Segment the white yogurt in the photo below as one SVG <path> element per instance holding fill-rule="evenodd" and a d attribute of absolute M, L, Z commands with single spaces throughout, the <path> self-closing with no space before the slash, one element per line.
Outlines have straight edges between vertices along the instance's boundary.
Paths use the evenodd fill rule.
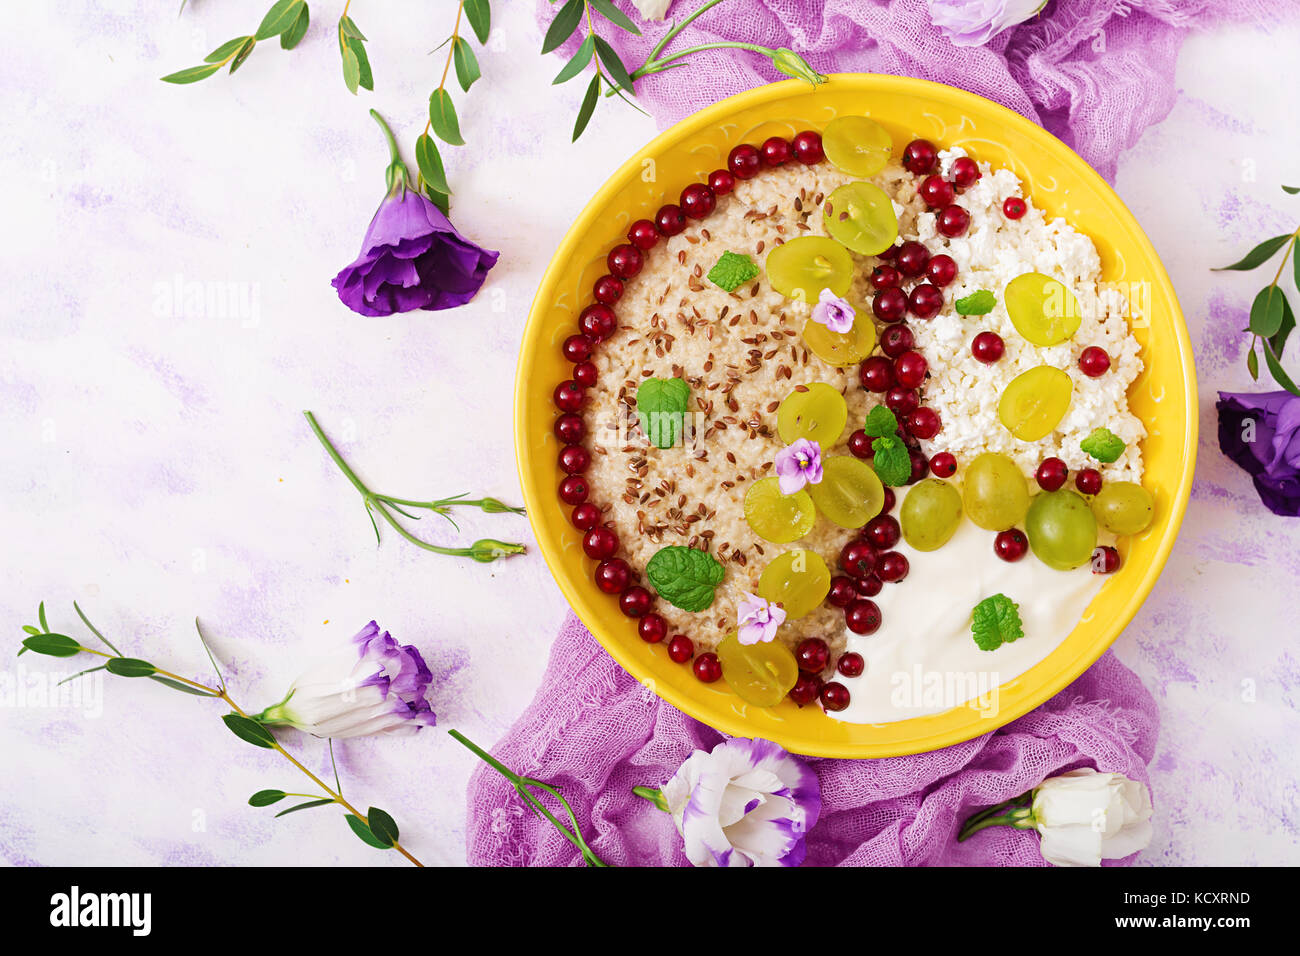
<path fill-rule="evenodd" d="M 941 712 L 975 699 L 981 713 L 995 713 L 998 686 L 1020 675 L 1048 656 L 1071 632 L 1107 577 L 1092 573 L 1090 564 L 1064 573 L 1047 566 L 1030 553 L 1014 564 L 997 558 L 993 552 L 994 532 L 985 531 L 964 518 L 951 540 L 934 552 L 919 552 L 901 541 L 896 549 L 911 563 L 908 576 L 901 582 L 886 585 L 874 599 L 882 611 L 882 625 L 875 635 L 848 634 L 846 650 L 861 653 L 866 665 L 861 678 L 834 677 L 851 691 L 849 707 L 829 716 L 852 723 L 885 723 Z M 976 646 L 971 631 L 971 610 L 982 600 L 1000 592 L 1018 604 L 1025 637 L 988 652 Z"/>

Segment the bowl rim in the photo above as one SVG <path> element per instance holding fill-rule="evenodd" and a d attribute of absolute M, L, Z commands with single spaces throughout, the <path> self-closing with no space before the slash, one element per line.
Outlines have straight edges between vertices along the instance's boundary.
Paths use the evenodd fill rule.
<path fill-rule="evenodd" d="M 1114 632 L 1104 641 L 1095 642 L 1046 680 L 1038 681 L 1035 693 L 1017 692 L 1014 703 L 966 731 L 946 730 L 895 744 L 802 741 L 796 752 L 822 757 L 875 758 L 928 752 L 969 741 L 1006 725 L 1046 702 L 1079 677 L 1114 644 L 1149 595 L 1164 568 L 1179 533 L 1190 498 L 1198 447 L 1198 389 L 1193 352 L 1181 305 L 1165 267 L 1144 229 L 1110 184 L 1067 144 L 1031 120 L 995 101 L 956 87 L 917 78 L 871 73 L 839 73 L 828 75 L 827 84 L 858 87 L 865 93 L 895 93 L 951 101 L 974 100 L 982 110 L 1031 139 L 1041 140 L 1070 170 L 1106 195 L 1141 251 L 1154 266 L 1150 279 L 1174 306 L 1171 321 L 1184 378 L 1183 409 L 1187 424 L 1183 438 L 1181 475 L 1173 488 L 1169 520 L 1142 577 L 1105 630 Z M 525 414 L 531 358 L 541 344 L 544 314 L 551 306 L 549 295 L 573 250 L 629 176 L 639 174 L 642 161 L 724 119 L 737 110 L 780 99 L 797 90 L 808 92 L 807 82 L 793 79 L 768 84 L 735 94 L 687 116 L 653 137 L 614 170 L 574 219 L 551 257 L 529 309 L 516 368 L 514 411 L 516 461 L 529 522 L 547 567 L 570 607 L 610 656 L 638 681 L 638 668 L 619 640 L 607 640 L 587 622 L 593 618 L 595 587 L 584 593 L 562 571 L 557 540 L 543 533 L 534 517 L 539 509 L 553 504 L 553 489 L 541 487 Z M 654 681 L 654 694 L 689 716 L 729 736 L 754 737 L 754 729 L 739 712 L 703 714 L 690 695 L 667 683 Z M 1002 686 L 1021 682 L 1041 666 L 1041 662 Z"/>

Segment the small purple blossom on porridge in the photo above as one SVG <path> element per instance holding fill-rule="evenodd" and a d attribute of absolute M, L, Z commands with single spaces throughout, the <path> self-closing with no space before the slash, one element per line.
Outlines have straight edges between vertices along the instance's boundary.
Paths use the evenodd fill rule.
<path fill-rule="evenodd" d="M 807 439 L 798 439 L 788 447 L 777 452 L 775 459 L 775 470 L 779 480 L 780 491 L 785 495 L 792 495 L 803 489 L 805 485 L 820 483 L 823 477 L 821 449 L 817 442 Z"/>
<path fill-rule="evenodd" d="M 856 317 L 856 311 L 847 299 L 836 295 L 831 289 L 823 288 L 819 294 L 819 301 L 813 308 L 811 316 L 812 320 L 822 324 L 831 331 L 842 334 L 851 331 Z"/>
<path fill-rule="evenodd" d="M 774 639 L 779 628 L 786 620 L 786 614 L 783 608 L 776 604 L 750 593 L 745 593 L 738 603 L 738 628 L 737 639 L 741 644 L 750 645 L 768 642 Z"/>

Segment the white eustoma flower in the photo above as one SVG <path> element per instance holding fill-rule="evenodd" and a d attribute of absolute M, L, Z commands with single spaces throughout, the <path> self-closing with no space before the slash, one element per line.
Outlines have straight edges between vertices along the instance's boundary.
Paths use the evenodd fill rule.
<path fill-rule="evenodd" d="M 931 21 L 955 46 L 977 46 L 983 44 L 1002 31 L 1026 20 L 1041 10 L 1046 4 L 1046 0 L 930 0 Z"/>
<path fill-rule="evenodd" d="M 666 19 L 667 11 L 674 0 L 632 0 L 633 4 L 643 19 L 650 21 L 661 21 Z"/>
<path fill-rule="evenodd" d="M 426 693 L 433 677 L 416 647 L 400 644 L 372 620 L 344 649 L 320 659 L 312 668 L 295 680 L 285 698 L 254 717 L 267 725 L 288 725 L 320 737 L 345 738 L 380 734 L 406 734 L 437 723 Z"/>
<path fill-rule="evenodd" d="M 806 854 L 805 836 L 818 819 L 821 807 L 819 783 L 813 770 L 774 743 L 760 739 L 731 738 L 709 752 L 695 750 L 661 791 L 663 800 L 684 840 L 686 856 L 694 866 L 799 866 Z"/>
<path fill-rule="evenodd" d="M 1046 780 L 1035 789 L 1032 806 L 1032 818 L 1041 836 L 1041 853 L 1048 861 L 1060 866 L 1099 866 L 1103 858 L 1114 859 L 1125 857 L 1146 847 L 1152 838 L 1152 807 L 1147 786 L 1116 773 L 1101 773 L 1091 768 L 1082 768 Z"/>

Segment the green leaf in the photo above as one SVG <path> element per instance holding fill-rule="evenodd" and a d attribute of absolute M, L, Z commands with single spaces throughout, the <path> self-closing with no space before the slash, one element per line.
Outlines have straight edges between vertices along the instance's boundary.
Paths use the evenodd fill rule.
<path fill-rule="evenodd" d="M 985 315 L 991 312 L 996 305 L 997 301 L 995 294 L 990 291 L 980 289 L 956 301 L 955 308 L 959 315 Z"/>
<path fill-rule="evenodd" d="M 279 43 L 285 51 L 295 48 L 307 31 L 310 19 L 308 5 L 304 2 L 297 19 L 292 27 L 280 35 Z"/>
<path fill-rule="evenodd" d="M 659 595 L 675 606 L 689 612 L 703 611 L 713 604 L 716 588 L 725 577 L 725 569 L 713 556 L 705 552 L 682 546 L 673 545 L 659 549 L 646 565 L 646 576 Z"/>
<path fill-rule="evenodd" d="M 423 132 L 417 141 L 415 154 L 419 171 L 427 186 L 437 193 L 448 196 L 451 191 L 448 185 L 442 161 L 435 140 L 428 134 Z"/>
<path fill-rule="evenodd" d="M 690 396 L 690 388 L 687 382 L 679 378 L 650 378 L 642 381 L 637 389 L 635 397 L 638 421 L 642 431 L 655 447 L 662 449 L 670 448 L 677 444 L 682 432 L 683 418 L 688 408 Z"/>
<path fill-rule="evenodd" d="M 1258 355 L 1255 350 L 1255 344 L 1257 340 L 1253 339 L 1247 358 L 1247 365 L 1248 371 L 1253 380 L 1257 381 L 1259 377 L 1259 362 Z"/>
<path fill-rule="evenodd" d="M 335 803 L 334 799 L 326 798 L 309 801 L 294 806 L 278 812 L 275 816 L 278 818 L 302 810 L 328 805 Z"/>
<path fill-rule="evenodd" d="M 249 38 L 231 61 L 229 72 L 232 74 L 240 67 L 252 52 L 256 44 L 256 40 Z"/>
<path fill-rule="evenodd" d="M 156 675 L 152 675 L 150 679 L 171 688 L 193 696 L 210 697 L 214 697 L 219 696 L 208 691 L 193 687 L 167 677 Z"/>
<path fill-rule="evenodd" d="M 346 44 L 346 40 L 341 40 L 340 48 L 345 84 L 350 92 L 355 95 L 358 91 L 361 75 L 360 61 L 352 48 Z"/>
<path fill-rule="evenodd" d="M 148 677 L 154 675 L 157 669 L 154 665 L 141 659 L 124 657 L 114 657 L 105 662 L 105 666 L 108 672 L 117 676 L 137 678 L 142 677 Z"/>
<path fill-rule="evenodd" d="M 251 718 L 239 714 L 231 713 L 223 715 L 222 719 L 231 732 L 246 742 L 262 748 L 271 749 L 274 745 L 274 738 L 266 727 Z"/>
<path fill-rule="evenodd" d="M 348 37 L 352 37 L 366 42 L 368 39 L 359 29 L 350 17 L 345 15 L 341 17 L 339 22 L 340 28 L 344 35 Z"/>
<path fill-rule="evenodd" d="M 635 23 L 609 0 L 590 0 L 591 7 L 606 19 L 628 32 L 635 35 L 640 35 L 640 31 Z"/>
<path fill-rule="evenodd" d="M 372 847 L 380 849 L 391 849 L 390 845 L 379 840 L 363 820 L 352 814 L 347 814 L 345 818 L 350 828 L 363 842 Z"/>
<path fill-rule="evenodd" d="M 277 789 L 265 789 L 254 793 L 248 800 L 249 805 L 255 807 L 262 807 L 271 805 L 278 802 L 286 797 L 286 793 Z"/>
<path fill-rule="evenodd" d="M 566 82 L 579 74 L 591 60 L 594 52 L 594 43 L 592 35 L 588 35 L 583 41 L 574 55 L 565 65 L 553 80 L 553 86 Z"/>
<path fill-rule="evenodd" d="M 187 69 L 162 77 L 160 81 L 180 85 L 193 83 L 211 76 L 220 69 L 223 64 L 218 63 L 194 67 Z"/>
<path fill-rule="evenodd" d="M 1268 368 L 1276 383 L 1283 388 L 1295 395 L 1300 396 L 1300 389 L 1281 366 L 1278 356 L 1274 352 L 1266 339 L 1263 343 L 1264 356 Z"/>
<path fill-rule="evenodd" d="M 1107 428 L 1099 426 L 1080 442 L 1080 448 L 1086 453 L 1098 461 L 1105 463 L 1113 463 L 1122 455 L 1126 446 L 1125 442 Z"/>
<path fill-rule="evenodd" d="M 358 86 L 372 92 L 374 88 L 372 69 L 362 39 L 355 37 L 347 37 L 345 41 L 348 47 L 356 57 L 358 62 Z"/>
<path fill-rule="evenodd" d="M 572 34 L 580 22 L 585 8 L 582 0 L 568 0 L 556 15 L 549 26 L 544 37 L 542 53 L 549 53 L 564 43 Z"/>
<path fill-rule="evenodd" d="M 1260 290 L 1253 302 L 1250 310 L 1249 331 L 1266 338 L 1275 335 L 1281 327 L 1283 320 L 1283 292 L 1278 287 L 1271 285 Z"/>
<path fill-rule="evenodd" d="M 1285 345 L 1291 333 L 1296 328 L 1296 319 L 1286 295 L 1282 293 L 1281 298 L 1283 314 L 1282 321 L 1277 332 L 1269 338 L 1269 343 L 1275 355 L 1280 359 L 1283 355 Z"/>
<path fill-rule="evenodd" d="M 116 655 L 123 656 L 118 648 L 114 645 L 90 622 L 88 618 L 81 609 L 76 601 L 73 601 L 74 609 L 85 626 Z"/>
<path fill-rule="evenodd" d="M 427 198 L 445 215 L 449 215 L 449 195 L 447 194 L 438 192 L 426 183 L 424 191 Z"/>
<path fill-rule="evenodd" d="M 304 0 L 277 0 L 264 17 L 255 34 L 257 40 L 265 40 L 283 33 L 294 27 L 305 4 Z"/>
<path fill-rule="evenodd" d="M 732 291 L 760 275 L 760 270 L 749 255 L 725 251 L 708 273 L 706 277 L 717 286 L 728 292 Z"/>
<path fill-rule="evenodd" d="M 429 117 L 434 134 L 450 145 L 463 146 L 465 142 L 461 135 L 455 107 L 450 95 L 445 89 L 437 89 L 431 95 L 429 105 Z"/>
<path fill-rule="evenodd" d="M 38 628 L 31 625 L 23 625 L 23 631 L 30 635 L 38 635 L 44 633 Z"/>
<path fill-rule="evenodd" d="M 1283 185 L 1281 188 L 1286 192 L 1293 195 L 1300 194 L 1300 186 L 1291 186 Z"/>
<path fill-rule="evenodd" d="M 596 74 L 593 78 L 588 88 L 576 119 L 572 137 L 572 141 L 576 141 L 581 135 L 587 126 L 594 111 L 598 100 L 600 87 L 600 75 Z"/>
<path fill-rule="evenodd" d="M 625 90 L 634 93 L 634 84 L 629 72 L 612 46 L 600 36 L 595 36 L 595 48 L 600 61 L 616 84 Z"/>
<path fill-rule="evenodd" d="M 50 630 L 43 601 L 38 604 L 38 620 L 44 632 L 49 632 Z"/>
<path fill-rule="evenodd" d="M 863 428 L 865 434 L 872 438 L 891 437 L 898 432 L 898 421 L 894 412 L 884 405 L 877 405 L 871 409 L 865 418 Z"/>
<path fill-rule="evenodd" d="M 911 478 L 911 460 L 906 445 L 895 434 L 874 438 L 872 445 L 873 455 L 872 466 L 883 484 L 893 487 L 902 487 Z"/>
<path fill-rule="evenodd" d="M 453 49 L 453 56 L 457 79 L 463 91 L 468 92 L 473 83 L 481 77 L 481 71 L 476 56 L 468 42 L 463 38 L 458 36 L 455 41 Z"/>
<path fill-rule="evenodd" d="M 480 44 L 486 44 L 489 37 L 491 16 L 489 0 L 465 0 L 464 7 L 465 14 Z"/>
<path fill-rule="evenodd" d="M 106 669 L 106 665 L 100 665 L 87 668 L 57 682 L 56 686 L 60 686 L 84 675 Z"/>
<path fill-rule="evenodd" d="M 375 807 L 369 807 L 367 814 L 367 819 L 370 831 L 381 843 L 391 847 L 398 841 L 399 833 L 397 825 L 393 819 L 387 812 Z"/>
<path fill-rule="evenodd" d="M 1264 241 L 1258 245 L 1239 261 L 1231 265 L 1213 270 L 1214 271 L 1249 271 L 1259 266 L 1269 259 L 1291 239 L 1292 234 L 1284 234 Z"/>
<path fill-rule="evenodd" d="M 980 601 L 972 611 L 971 631 L 976 644 L 982 650 L 989 651 L 994 650 L 1004 643 L 1014 642 L 1024 636 L 1023 625 L 1018 610 L 1018 605 L 1003 594 L 999 593 Z"/>
<path fill-rule="evenodd" d="M 220 46 L 206 57 L 204 62 L 223 64 L 249 40 L 254 38 L 249 36 L 241 36 L 228 41 Z"/>
<path fill-rule="evenodd" d="M 78 642 L 69 636 L 53 633 L 43 633 L 25 638 L 22 642 L 24 648 L 34 653 L 55 657 L 73 657 L 84 649 Z"/>

